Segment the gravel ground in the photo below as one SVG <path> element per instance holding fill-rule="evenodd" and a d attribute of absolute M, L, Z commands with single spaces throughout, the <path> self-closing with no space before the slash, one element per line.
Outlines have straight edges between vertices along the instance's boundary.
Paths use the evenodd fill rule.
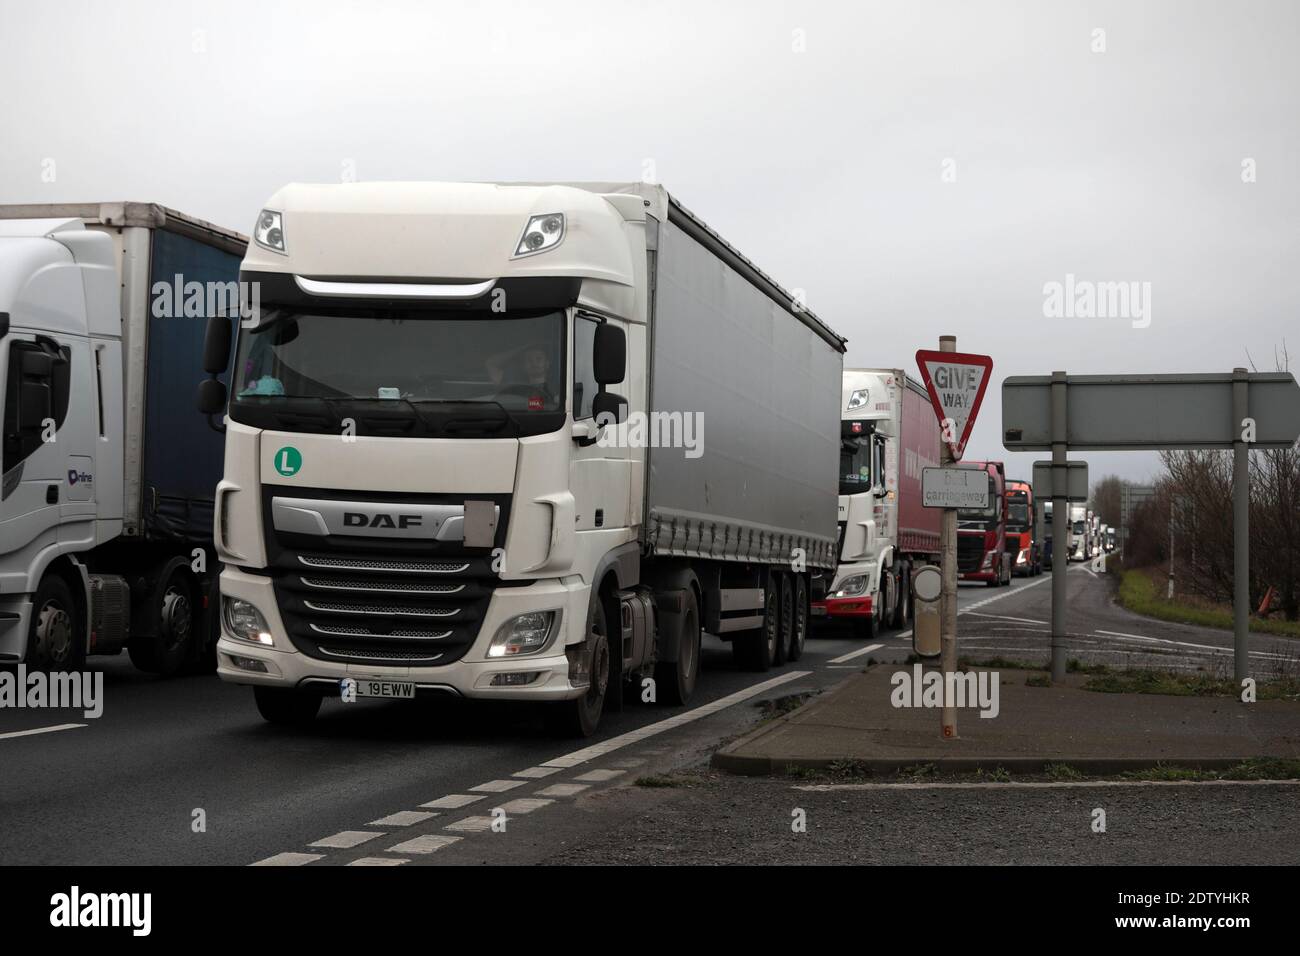
<path fill-rule="evenodd" d="M 1295 812 L 1300 785 L 1197 785 L 1028 789 L 1011 785 L 983 789 L 799 790 L 797 786 L 826 781 L 735 777 L 698 770 L 656 779 L 674 783 L 665 787 L 624 786 L 584 802 L 581 825 L 546 862 L 582 864 L 1079 864 L 1107 865 L 1300 864 L 1300 819 Z M 1093 833 L 1094 809 L 1105 810 L 1106 833 Z M 807 832 L 792 832 L 797 809 L 803 811 Z"/>

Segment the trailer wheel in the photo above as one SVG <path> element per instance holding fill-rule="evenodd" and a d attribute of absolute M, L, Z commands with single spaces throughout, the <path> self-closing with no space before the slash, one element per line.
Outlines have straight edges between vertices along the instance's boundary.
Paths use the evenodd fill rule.
<path fill-rule="evenodd" d="M 294 688 L 255 686 L 254 691 L 255 702 L 262 717 L 269 723 L 296 726 L 307 726 L 314 720 L 321 706 L 322 697 L 314 693 L 302 691 Z"/>
<path fill-rule="evenodd" d="M 589 737 L 596 731 L 604 705 L 610 671 L 610 656 L 604 607 L 599 594 L 593 588 L 588 616 L 586 653 L 590 654 L 590 680 L 586 692 L 579 698 L 546 705 L 547 723 L 552 732 L 566 737 Z"/>
<path fill-rule="evenodd" d="M 686 704 L 695 689 L 699 667 L 701 640 L 701 630 L 697 596 L 693 588 L 688 588 L 686 606 L 682 615 L 682 634 L 676 662 L 662 662 L 655 665 L 655 677 L 660 702 L 672 705 Z"/>
<path fill-rule="evenodd" d="M 793 625 L 787 652 L 787 660 L 791 662 L 798 661 L 802 655 L 807 637 L 809 622 L 808 587 L 805 574 L 794 575 L 793 592 Z"/>
<path fill-rule="evenodd" d="M 48 573 L 41 581 L 34 596 L 25 659 L 32 668 L 44 671 L 74 671 L 83 668 L 85 660 L 85 643 L 84 626 L 79 617 L 72 589 L 59 573 Z"/>
<path fill-rule="evenodd" d="M 145 611 L 152 617 L 150 632 L 128 640 L 128 652 L 133 664 L 140 670 L 167 676 L 174 676 L 191 660 L 193 644 L 202 628 L 196 625 L 198 610 L 195 582 L 186 559 L 175 555 L 164 564 Z"/>
<path fill-rule="evenodd" d="M 793 637 L 794 619 L 794 605 L 793 588 L 790 574 L 784 572 L 774 573 L 775 583 L 773 587 L 778 593 L 777 633 L 773 651 L 772 663 L 779 666 L 787 660 L 788 648 Z"/>
<path fill-rule="evenodd" d="M 778 610 L 779 600 L 777 588 L 773 586 L 774 582 L 769 576 L 765 590 L 765 604 L 763 624 L 758 629 L 738 634 L 732 642 L 733 659 L 741 666 L 748 670 L 760 672 L 768 670 L 772 665 L 775 655 L 775 647 L 779 632 Z"/>

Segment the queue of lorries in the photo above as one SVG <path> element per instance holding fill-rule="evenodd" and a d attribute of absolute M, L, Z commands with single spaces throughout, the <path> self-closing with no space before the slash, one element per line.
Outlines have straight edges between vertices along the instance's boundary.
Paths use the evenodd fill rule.
<path fill-rule="evenodd" d="M 139 668 L 162 674 L 214 668 L 223 679 L 252 686 L 259 711 L 271 722 L 308 722 L 327 696 L 406 698 L 427 694 L 537 701 L 564 732 L 592 734 L 603 710 L 622 707 L 624 685 L 653 683 L 658 701 L 686 702 L 697 683 L 702 631 L 729 642 L 738 663 L 758 671 L 799 658 L 814 618 L 849 620 L 866 634 L 910 619 L 913 569 L 939 560 L 939 511 L 920 507 L 921 469 L 939 464 L 939 429 L 924 389 L 898 368 L 843 369 L 845 340 L 661 187 L 639 183 L 503 184 L 376 183 L 287 186 L 269 199 L 247 237 L 152 203 L 0 206 L 0 397 L 4 397 L 0 505 L 0 661 L 53 670 L 78 669 L 88 654 L 128 652 Z M 958 514 L 960 578 L 998 586 L 1051 565 L 1044 505 L 994 461 L 964 463 L 988 473 L 990 507 Z M 1098 554 L 1108 534 L 1092 514 L 1071 510 L 1070 557 Z"/>

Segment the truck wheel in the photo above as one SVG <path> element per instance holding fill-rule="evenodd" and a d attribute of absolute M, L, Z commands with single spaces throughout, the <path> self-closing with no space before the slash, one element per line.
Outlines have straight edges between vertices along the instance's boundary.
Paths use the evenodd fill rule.
<path fill-rule="evenodd" d="M 195 584 L 186 559 L 176 555 L 164 564 L 146 612 L 152 616 L 151 633 L 129 639 L 128 652 L 133 663 L 139 670 L 172 677 L 181 670 L 193 655 L 193 643 L 202 626 L 196 626 L 196 616 L 199 612 Z"/>
<path fill-rule="evenodd" d="M 320 695 L 291 688 L 254 686 L 254 695 L 257 707 L 262 717 L 267 721 L 274 724 L 301 726 L 309 725 L 315 718 L 321 706 L 322 700 Z"/>
<path fill-rule="evenodd" d="M 79 616 L 71 587 L 58 573 L 49 573 L 41 582 L 34 597 L 25 658 L 30 667 L 44 671 L 73 671 L 81 669 L 85 662 L 85 644 L 84 625 Z"/>
<path fill-rule="evenodd" d="M 901 629 L 905 628 L 910 617 L 910 575 L 901 566 L 898 573 L 897 595 L 894 605 L 894 613 L 892 623 L 892 628 Z"/>
<path fill-rule="evenodd" d="M 786 661 L 788 648 L 793 635 L 794 609 L 793 587 L 788 572 L 774 573 L 775 582 L 773 588 L 778 594 L 777 634 L 773 650 L 772 664 L 779 666 Z"/>
<path fill-rule="evenodd" d="M 809 614 L 807 580 L 804 574 L 794 575 L 793 592 L 793 627 L 787 651 L 787 660 L 791 662 L 798 661 L 803 653 L 809 626 Z"/>
<path fill-rule="evenodd" d="M 590 680 L 587 690 L 581 697 L 548 705 L 547 714 L 548 724 L 553 733 L 568 737 L 589 737 L 596 731 L 604 705 L 610 671 L 610 662 L 605 613 L 599 594 L 593 590 L 587 624 L 587 652 L 590 656 Z"/>
<path fill-rule="evenodd" d="M 676 662 L 662 662 L 655 665 L 655 676 L 659 702 L 671 705 L 681 705 L 687 703 L 695 688 L 699 668 L 701 637 L 701 631 L 697 597 L 693 588 L 688 588 L 686 605 L 682 618 L 682 634 Z"/>
<path fill-rule="evenodd" d="M 760 627 L 749 632 L 738 634 L 733 641 L 733 659 L 741 666 L 748 670 L 760 672 L 768 670 L 772 665 L 777 637 L 779 631 L 778 616 L 779 599 L 777 590 L 769 579 L 765 592 L 765 603 L 764 622 Z"/>

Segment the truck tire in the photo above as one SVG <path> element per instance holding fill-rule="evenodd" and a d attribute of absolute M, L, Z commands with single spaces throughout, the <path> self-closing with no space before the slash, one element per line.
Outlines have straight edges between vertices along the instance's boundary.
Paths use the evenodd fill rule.
<path fill-rule="evenodd" d="M 793 575 L 793 627 L 785 659 L 791 662 L 797 661 L 801 658 L 806 641 L 810 622 L 807 579 L 805 574 Z"/>
<path fill-rule="evenodd" d="M 910 575 L 905 565 L 900 565 L 897 574 L 898 585 L 896 589 L 897 595 L 894 604 L 894 612 L 891 625 L 894 629 L 902 629 L 906 627 L 910 616 Z"/>
<path fill-rule="evenodd" d="M 773 589 L 777 591 L 778 597 L 777 634 L 773 649 L 772 662 L 776 667 L 786 662 L 790 642 L 793 636 L 794 599 L 791 575 L 785 572 L 773 572 Z"/>
<path fill-rule="evenodd" d="M 84 621 L 78 612 L 72 589 L 58 573 L 47 573 L 40 583 L 34 596 L 25 657 L 25 661 L 31 669 L 45 671 L 77 671 L 85 664 L 85 644 Z"/>
<path fill-rule="evenodd" d="M 195 657 L 194 642 L 204 630 L 196 618 L 201 612 L 196 584 L 187 560 L 180 556 L 173 556 L 162 565 L 155 587 L 145 607 L 145 613 L 150 615 L 150 632 L 129 639 L 127 647 L 132 663 L 140 670 L 169 677 L 178 673 Z"/>
<path fill-rule="evenodd" d="M 610 660 L 605 610 L 599 594 L 593 588 L 587 620 L 587 648 L 591 661 L 590 682 L 586 692 L 581 697 L 546 705 L 547 725 L 554 734 L 567 737 L 589 737 L 596 731 L 604 705 L 610 672 Z"/>
<path fill-rule="evenodd" d="M 763 625 L 754 630 L 738 634 L 733 641 L 733 659 L 742 667 L 748 670 L 759 672 L 767 671 L 772 665 L 775 652 L 775 644 L 779 630 L 778 617 L 779 595 L 770 578 L 765 591 L 765 605 Z"/>
<path fill-rule="evenodd" d="M 655 665 L 655 679 L 658 692 L 657 698 L 660 703 L 671 705 L 682 705 L 688 702 L 695 688 L 699 669 L 701 641 L 701 631 L 698 599 L 693 588 L 688 588 L 685 608 L 682 613 L 682 633 L 676 662 L 661 662 Z"/>
<path fill-rule="evenodd" d="M 255 686 L 254 691 L 255 702 L 261 715 L 266 721 L 275 724 L 301 727 L 311 724 L 321 707 L 322 699 L 320 695 L 292 688 Z"/>

